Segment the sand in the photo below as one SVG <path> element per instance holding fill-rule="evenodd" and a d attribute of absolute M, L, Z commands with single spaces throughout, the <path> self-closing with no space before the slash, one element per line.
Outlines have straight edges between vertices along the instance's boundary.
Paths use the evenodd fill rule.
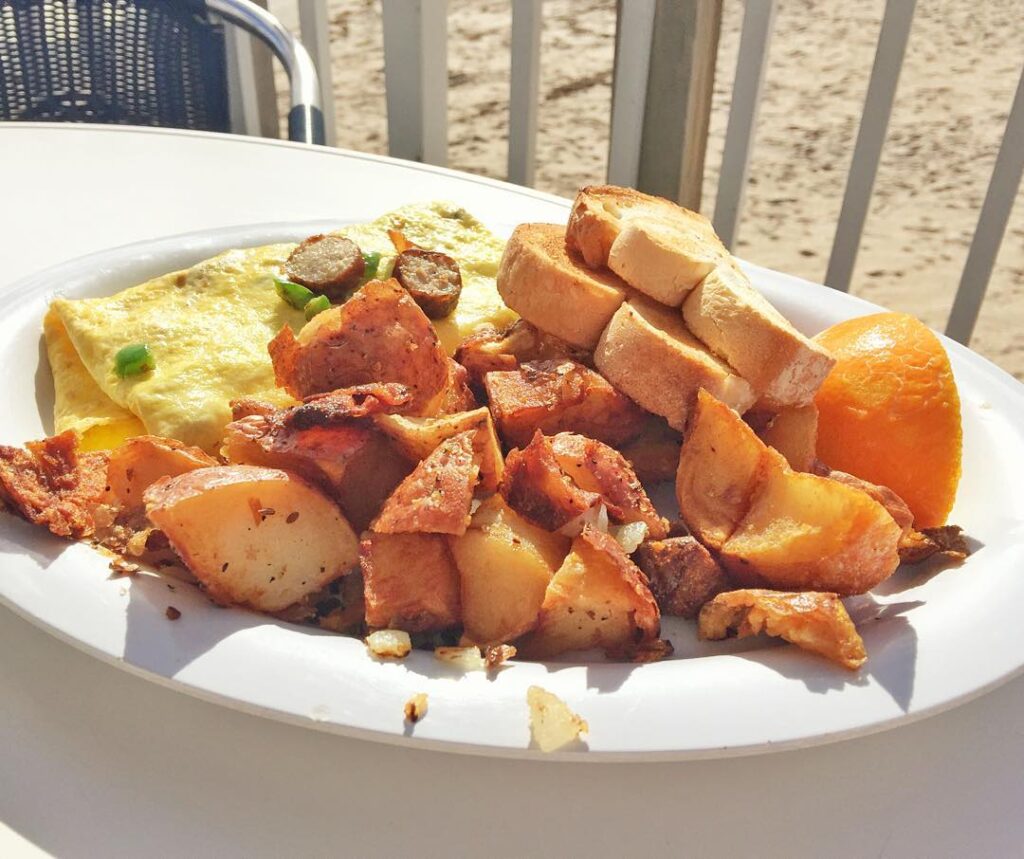
<path fill-rule="evenodd" d="M 882 305 L 915 314 L 941 330 L 949 311 L 1021 69 L 1024 22 L 1023 0 L 919 2 L 851 292 Z M 736 254 L 748 260 L 819 282 L 824 276 L 884 5 L 880 2 L 822 4 L 804 0 L 778 0 L 774 34 Z M 614 0 L 545 0 L 542 43 L 541 102 L 535 187 L 570 197 L 580 184 L 603 180 L 606 166 L 615 16 Z M 510 6 L 507 0 L 449 0 L 449 167 L 504 179 L 506 152 Z M 388 151 L 379 4 L 370 0 L 329 0 L 339 145 L 368 152 Z M 1024 380 L 1024 200 L 1018 196 L 971 347 Z M 702 208 L 711 217 L 742 20 L 742 1 L 725 0 Z M 292 0 L 271 0 L 270 8 L 292 27 L 297 18 Z"/>

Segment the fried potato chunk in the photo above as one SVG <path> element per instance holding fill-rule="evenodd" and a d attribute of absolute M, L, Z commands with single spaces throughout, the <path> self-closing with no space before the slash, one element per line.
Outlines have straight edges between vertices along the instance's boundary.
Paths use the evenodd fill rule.
<path fill-rule="evenodd" d="M 530 523 L 511 509 L 499 494 L 485 500 L 473 516 L 469 529 L 461 536 L 452 538 L 449 544 L 460 574 L 463 624 L 467 641 L 483 645 L 507 642 L 529 631 L 535 626 L 548 584 L 568 553 L 570 542 L 568 538 L 546 531 Z"/>
<path fill-rule="evenodd" d="M 521 654 L 530 658 L 548 658 L 567 652 L 599 648 L 609 653 L 621 652 L 657 639 L 660 631 L 660 613 L 643 574 L 632 562 L 613 538 L 592 528 L 586 528 L 573 542 L 571 551 L 548 585 L 536 627 L 517 646 Z"/>
<path fill-rule="evenodd" d="M 775 414 L 745 414 L 744 419 L 750 423 L 761 440 L 784 456 L 793 470 L 806 472 L 812 471 L 816 456 L 818 417 L 817 407 L 812 403 L 804 406 L 792 406 L 780 408 Z"/>
<path fill-rule="evenodd" d="M 358 538 L 335 503 L 305 480 L 284 471 L 254 466 L 234 465 L 198 469 L 171 478 L 165 477 L 152 484 L 144 494 L 147 514 L 152 524 L 164 532 L 175 550 L 217 603 L 238 604 L 269 612 L 280 611 L 350 571 L 358 561 Z"/>
<path fill-rule="evenodd" d="M 297 337 L 285 326 L 268 346 L 278 384 L 299 399 L 341 388 L 376 382 L 394 382 L 405 386 L 413 393 L 408 413 L 423 415 L 436 413 L 451 376 L 448 359 L 428 318 L 404 289 L 394 279 L 386 281 L 371 281 L 362 287 L 345 303 L 320 313 L 304 326 Z"/>
<path fill-rule="evenodd" d="M 480 331 L 464 340 L 455 353 L 455 358 L 468 372 L 471 384 L 481 387 L 485 376 L 490 371 L 514 371 L 521 363 L 557 359 L 568 359 L 585 364 L 590 359 L 587 352 L 539 329 L 524 319 L 519 319 L 500 332 L 492 328 Z"/>
<path fill-rule="evenodd" d="M 389 534 L 371 533 L 360 543 L 360 563 L 363 575 L 367 626 L 413 632 L 444 629 L 458 624 L 461 618 L 459 602 L 459 575 L 444 536 L 435 534 Z"/>
<path fill-rule="evenodd" d="M 764 632 L 822 656 L 850 670 L 856 670 L 868 659 L 863 642 L 837 594 L 814 592 L 791 593 L 767 590 L 737 590 L 720 594 L 704 605 L 700 612 L 698 624 L 698 637 L 708 640 L 719 640 L 733 635 L 743 638 Z"/>
<path fill-rule="evenodd" d="M 391 438 L 401 454 L 414 461 L 424 460 L 444 441 L 458 434 L 469 431 L 474 431 L 474 449 L 480 459 L 480 486 L 486 492 L 496 492 L 504 470 L 504 460 L 491 415 L 486 407 L 429 418 L 421 418 L 398 415 L 382 415 L 375 418 L 375 425 Z"/>
<path fill-rule="evenodd" d="M 550 434 L 566 431 L 577 432 L 613 445 L 622 444 L 639 434 L 645 422 L 645 413 L 598 373 L 575 361 L 564 359 L 523 363 L 517 370 L 488 372 L 484 380 L 488 400 L 500 434 L 509 447 L 521 447 L 527 444 L 537 430 Z"/>
<path fill-rule="evenodd" d="M 199 468 L 217 466 L 219 462 L 199 448 L 186 445 L 173 439 L 147 435 L 132 437 L 110 453 L 107 471 L 107 479 L 113 498 L 123 508 L 144 508 L 143 496 L 146 489 L 161 477 L 173 477 Z"/>
<path fill-rule="evenodd" d="M 665 419 L 654 415 L 649 415 L 639 435 L 625 444 L 617 446 L 619 450 L 630 463 L 640 480 L 645 484 L 651 484 L 674 480 L 678 466 L 682 439 L 681 434 L 670 427 Z"/>
<path fill-rule="evenodd" d="M 664 540 L 650 540 L 641 544 L 634 556 L 635 562 L 649 580 L 651 590 L 663 615 L 673 615 L 691 619 L 696 618 L 702 606 L 716 595 L 733 587 L 727 575 L 704 546 L 692 537 L 674 537 Z"/>
<path fill-rule="evenodd" d="M 530 443 L 523 450 L 515 449 L 508 454 L 500 490 L 510 507 L 529 521 L 549 531 L 556 531 L 585 514 L 600 503 L 600 495 L 582 489 L 562 471 L 555 456 L 550 440 L 537 431 Z"/>
<path fill-rule="evenodd" d="M 681 449 L 676 482 L 676 495 L 681 517 L 689 529 L 707 546 L 719 550 L 749 510 L 754 493 L 770 470 L 780 470 L 783 466 L 782 457 L 766 447 L 732 409 L 702 389 L 699 394 L 690 427 Z"/>
<path fill-rule="evenodd" d="M 643 522 L 647 527 L 647 534 L 654 539 L 660 539 L 668 535 L 668 521 L 659 515 L 629 463 L 622 454 L 605 444 L 575 433 L 559 433 L 550 440 L 557 464 L 581 489 L 600 495 L 612 520 L 620 523 Z"/>
<path fill-rule="evenodd" d="M 408 533 L 464 534 L 471 518 L 469 513 L 479 474 L 479 461 L 473 447 L 475 432 L 468 431 L 446 440 L 415 468 L 413 472 L 391 494 L 371 526 L 372 531 L 389 534 Z"/>
<path fill-rule="evenodd" d="M 765 445 L 735 413 L 702 390 L 692 426 L 682 448 L 676 489 L 682 518 L 700 541 L 719 551 L 719 561 L 738 584 L 753 587 L 772 587 L 780 589 L 833 591 L 845 595 L 865 592 L 889 576 L 898 565 L 897 543 L 903 531 L 886 509 L 865 491 L 813 474 L 792 471 L 780 454 Z"/>
<path fill-rule="evenodd" d="M 27 443 L 24 449 L 0 445 L 0 505 L 6 505 L 32 524 L 44 526 L 57 536 L 74 539 L 91 536 L 96 530 L 95 512 L 106 496 L 107 454 L 102 452 L 78 453 L 76 432 L 70 430 L 56 436 Z"/>

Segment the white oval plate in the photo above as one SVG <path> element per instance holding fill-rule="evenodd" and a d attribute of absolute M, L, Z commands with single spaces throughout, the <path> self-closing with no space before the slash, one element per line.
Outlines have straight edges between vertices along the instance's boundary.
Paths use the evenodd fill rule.
<path fill-rule="evenodd" d="M 107 560 L 84 545 L 69 545 L 10 516 L 0 515 L 0 600 L 20 615 L 86 652 L 161 684 L 252 713 L 357 737 L 465 752 L 522 757 L 540 755 L 530 748 L 525 690 L 536 683 L 563 697 L 591 726 L 586 745 L 545 759 L 596 760 L 671 759 L 722 756 L 815 744 L 875 731 L 940 711 L 996 686 L 1024 668 L 1024 628 L 1017 616 L 1024 597 L 1024 386 L 977 355 L 946 339 L 964 405 L 964 475 L 951 520 L 965 527 L 976 549 L 967 564 L 935 574 L 903 569 L 871 595 L 847 601 L 866 643 L 870 661 L 855 675 L 792 647 L 757 640 L 711 645 L 696 643 L 693 624 L 669 619 L 664 626 L 677 648 L 676 658 L 652 665 L 512 663 L 493 675 L 459 674 L 419 651 L 401 663 L 377 663 L 358 640 L 294 626 L 246 611 L 216 609 L 192 586 L 151 576 L 111 580 Z M 230 248 L 293 240 L 340 224 L 317 222 L 235 227 L 136 244 L 84 257 L 27 278 L 0 293 L 5 332 L 0 348 L 0 442 L 16 445 L 51 432 L 52 387 L 39 331 L 47 302 L 56 294 L 80 297 L 107 294 Z M 769 270 L 747 266 L 756 284 L 801 330 L 812 334 L 837 321 L 877 310 L 867 302 Z M 429 693 L 429 714 L 412 729 L 403 722 L 403 703 L 416 692 Z M 164 615 L 170 604 L 183 613 L 173 624 Z M 493 229 L 506 236 L 512 225 L 492 222 Z"/>

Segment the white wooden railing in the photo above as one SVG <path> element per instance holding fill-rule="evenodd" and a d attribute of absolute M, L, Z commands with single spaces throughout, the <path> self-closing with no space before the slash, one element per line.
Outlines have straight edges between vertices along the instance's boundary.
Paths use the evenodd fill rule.
<path fill-rule="evenodd" d="M 672 197 L 693 208 L 698 206 L 722 0 L 619 0 L 607 180 Z M 443 165 L 447 162 L 447 0 L 381 0 L 390 152 L 393 156 Z M 915 0 L 887 0 L 873 66 L 824 282 L 835 289 L 848 291 L 864 228 L 915 11 Z M 713 220 L 725 243 L 732 247 L 740 222 L 774 20 L 775 0 L 746 0 L 745 10 Z M 1024 78 L 1022 74 L 945 332 L 956 340 L 969 343 L 1024 171 Z M 543 0 L 512 0 L 508 160 L 509 181 L 530 185 L 534 177 Z M 334 142 L 333 93 L 325 0 L 298 0 L 301 36 L 320 72 L 329 144 Z"/>

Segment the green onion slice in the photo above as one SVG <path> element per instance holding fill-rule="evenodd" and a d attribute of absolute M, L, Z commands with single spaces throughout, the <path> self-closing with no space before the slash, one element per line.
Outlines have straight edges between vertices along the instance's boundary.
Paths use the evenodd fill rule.
<path fill-rule="evenodd" d="M 155 361 L 147 344 L 131 344 L 120 349 L 115 356 L 115 368 L 117 375 L 121 378 L 139 375 L 155 368 Z"/>
<path fill-rule="evenodd" d="M 365 265 L 364 273 L 362 279 L 364 283 L 369 281 L 375 278 L 377 274 L 382 255 L 377 252 L 371 252 L 367 253 L 363 252 L 363 257 Z"/>
<path fill-rule="evenodd" d="M 275 287 L 280 297 L 297 310 L 301 310 L 315 297 L 315 293 L 303 286 L 280 278 L 275 278 Z"/>
<path fill-rule="evenodd" d="M 305 315 L 307 321 L 322 312 L 330 308 L 331 304 L 329 299 L 324 295 L 320 295 L 311 299 L 304 307 Z"/>

